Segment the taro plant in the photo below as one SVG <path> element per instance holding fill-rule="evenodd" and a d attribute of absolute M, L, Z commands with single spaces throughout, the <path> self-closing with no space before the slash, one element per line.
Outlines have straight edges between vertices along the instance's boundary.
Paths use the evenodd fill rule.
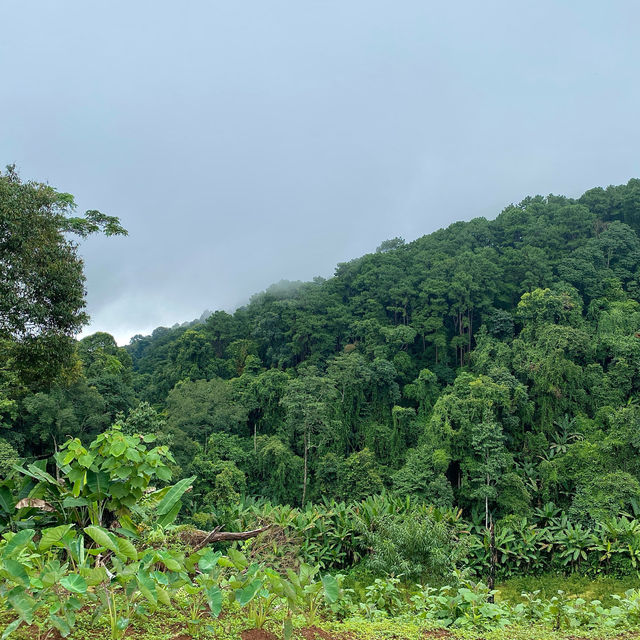
<path fill-rule="evenodd" d="M 69 563 L 63 563 L 53 554 L 48 552 L 59 532 L 52 535 L 50 530 L 45 532 L 40 542 L 40 550 L 33 541 L 35 530 L 26 529 L 16 534 L 5 534 L 6 544 L 2 547 L 0 561 L 0 575 L 3 579 L 0 590 L 6 604 L 18 617 L 7 626 L 2 636 L 3 640 L 24 623 L 36 626 L 38 639 L 46 638 L 55 628 L 63 638 L 70 633 L 76 622 L 76 612 L 83 606 L 78 596 L 92 597 L 88 592 L 88 584 L 84 577 L 75 571 L 69 572 Z M 66 531 L 66 543 L 72 548 L 71 531 Z"/>
<path fill-rule="evenodd" d="M 117 640 L 123 637 L 132 620 L 133 615 L 144 615 L 149 608 L 154 609 L 159 603 L 171 605 L 171 586 L 174 590 L 189 580 L 181 557 L 176 553 L 166 550 L 151 549 L 138 552 L 132 542 L 128 539 L 96 526 L 85 527 L 85 532 L 98 546 L 88 552 L 109 561 L 110 568 L 102 567 L 104 577 L 99 586 L 98 590 L 101 606 L 96 609 L 95 616 L 106 613 L 109 623 L 112 640 Z"/>
<path fill-rule="evenodd" d="M 234 600 L 242 607 L 247 606 L 263 587 L 263 576 L 260 571 L 262 567 L 257 563 L 250 563 L 246 556 L 236 549 L 230 548 L 228 551 L 228 557 L 221 558 L 219 562 L 223 566 L 234 569 L 236 572 L 228 579 L 227 584 L 230 587 L 232 600 Z"/>
<path fill-rule="evenodd" d="M 271 616 L 280 597 L 284 595 L 284 587 L 282 577 L 275 571 L 269 568 L 265 568 L 257 572 L 256 578 L 261 580 L 261 585 L 248 604 L 249 608 L 248 617 L 252 624 L 256 628 L 263 628 L 267 620 Z"/>
<path fill-rule="evenodd" d="M 189 581 L 184 584 L 183 589 L 187 598 L 182 600 L 184 610 L 187 616 L 187 628 L 190 635 L 197 638 L 203 633 L 203 622 L 207 614 L 213 618 L 217 618 L 221 613 L 223 601 L 223 593 L 219 586 L 220 574 L 219 561 L 222 555 L 207 548 L 192 555 L 186 562 L 186 568 L 197 573 L 193 582 Z"/>
<path fill-rule="evenodd" d="M 490 596 L 495 595 L 496 591 L 490 590 L 483 582 L 473 582 L 457 571 L 456 577 L 458 583 L 456 587 L 444 586 L 438 590 L 428 587 L 422 587 L 411 599 L 413 608 L 421 618 L 436 621 L 443 626 L 448 627 L 472 628 L 476 627 L 487 628 L 503 626 L 512 622 L 508 605 L 491 602 Z"/>
<path fill-rule="evenodd" d="M 360 603 L 360 607 L 367 617 L 375 617 L 378 615 L 388 615 L 392 616 L 398 614 L 405 604 L 399 586 L 401 582 L 400 577 L 389 577 L 385 579 L 377 578 L 369 585 L 365 589 L 365 594 L 364 601 Z"/>
<path fill-rule="evenodd" d="M 341 593 L 338 581 L 334 576 L 327 574 L 319 581 L 315 579 L 319 569 L 303 563 L 297 573 L 289 569 L 287 573 L 288 580 L 285 592 L 291 609 L 302 614 L 308 627 L 316 624 L 321 606 L 325 603 L 330 604 L 335 603 Z"/>

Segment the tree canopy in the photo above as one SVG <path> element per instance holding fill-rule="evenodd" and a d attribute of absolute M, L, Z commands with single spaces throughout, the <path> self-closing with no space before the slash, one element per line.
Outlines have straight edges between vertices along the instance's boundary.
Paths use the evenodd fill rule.
<path fill-rule="evenodd" d="M 71 339 L 88 320 L 85 312 L 83 263 L 77 254 L 77 244 L 70 238 L 74 235 L 85 237 L 96 232 L 103 232 L 107 235 L 126 234 L 116 218 L 105 215 L 95 210 L 88 211 L 82 216 L 74 216 L 76 205 L 71 194 L 60 192 L 46 184 L 22 181 L 13 166 L 9 166 L 4 174 L 0 172 L 0 339 L 21 376 L 30 381 L 49 380 L 56 375 L 71 353 Z"/>
<path fill-rule="evenodd" d="M 397 238 L 382 243 L 375 252 L 337 266 L 333 278 L 274 285 L 231 314 L 220 311 L 181 327 L 156 329 L 150 336 L 136 336 L 126 348 L 119 348 L 108 334 L 96 334 L 77 342 L 75 375 L 17 395 L 2 415 L 9 445 L 26 456 L 46 453 L 62 435 L 96 434 L 114 417 L 153 433 L 175 450 L 177 475 L 201 477 L 193 495 L 193 509 L 208 512 L 226 496 L 255 496 L 295 504 L 329 498 L 349 499 L 387 490 L 442 506 L 453 505 L 485 519 L 527 514 L 550 500 L 584 520 L 630 508 L 639 486 L 636 401 L 640 384 L 640 179 L 624 185 L 589 191 L 579 198 L 534 196 L 507 207 L 494 220 L 478 219 L 457 223 L 409 243 Z M 65 222 L 56 211 L 69 212 L 66 196 L 37 185 L 49 195 L 59 251 L 77 260 L 63 232 L 94 223 L 106 229 L 104 218 L 84 217 L 90 222 Z M 77 294 L 74 314 L 67 308 L 66 337 L 82 319 L 81 290 Z M 594 477 L 620 490 L 612 503 L 593 485 Z M 4 338 L 17 343 L 31 338 L 17 322 Z M 7 191 L 21 184 L 10 173 L 2 183 Z M 13 368 L 8 366 L 4 380 L 12 388 Z"/>

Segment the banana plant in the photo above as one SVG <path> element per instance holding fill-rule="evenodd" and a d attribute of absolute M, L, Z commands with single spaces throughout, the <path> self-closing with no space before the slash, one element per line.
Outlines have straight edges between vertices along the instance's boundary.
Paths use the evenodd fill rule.
<path fill-rule="evenodd" d="M 560 550 L 558 555 L 565 566 L 569 565 L 573 569 L 588 559 L 588 552 L 596 545 L 597 539 L 593 533 L 579 524 L 573 525 L 569 523 L 566 528 L 557 535 L 557 544 Z"/>

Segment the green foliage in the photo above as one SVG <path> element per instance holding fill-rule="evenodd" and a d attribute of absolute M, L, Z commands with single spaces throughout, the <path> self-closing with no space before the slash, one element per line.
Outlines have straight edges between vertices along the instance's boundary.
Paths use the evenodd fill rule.
<path fill-rule="evenodd" d="M 189 487 L 194 478 L 180 481 L 177 485 L 158 490 L 149 488 L 153 480 L 165 482 L 172 478 L 168 465 L 173 459 L 166 446 L 146 447 L 154 440 L 154 436 L 125 435 L 118 423 L 106 431 L 100 434 L 86 449 L 77 438 L 66 441 L 52 460 L 55 477 L 46 471 L 46 461 L 16 468 L 23 479 L 9 478 L 1 489 L 7 526 L 12 522 L 12 509 L 19 506 L 23 516 L 40 524 L 72 522 L 80 526 L 120 526 L 135 536 L 137 527 L 134 521 L 149 516 L 144 504 L 154 505 L 158 524 L 165 527 L 174 520 L 182 505 L 179 499 Z M 12 494 L 12 489 L 22 498 L 20 502 Z"/>
<path fill-rule="evenodd" d="M 365 544 L 372 550 L 367 562 L 371 570 L 377 574 L 401 576 L 406 580 L 435 580 L 452 572 L 465 557 L 465 547 L 454 539 L 454 527 L 443 518 L 437 518 L 426 509 L 415 508 L 401 513 L 388 513 L 377 516 L 367 522 L 362 521 Z"/>
<path fill-rule="evenodd" d="M 0 512 L 10 554 L 5 559 L 26 592 L 11 596 L 28 620 L 33 595 L 24 584 L 53 559 L 69 571 L 50 566 L 70 598 L 83 595 L 79 575 L 102 600 L 114 636 L 123 633 L 141 606 L 155 608 L 172 589 L 194 587 L 193 633 L 203 634 L 229 600 L 260 627 L 286 604 L 288 624 L 304 609 L 313 620 L 324 607 L 340 612 L 335 583 L 318 572 L 359 569 L 373 576 L 342 609 L 372 618 L 405 612 L 413 592 L 394 580 L 441 579 L 462 565 L 479 578 L 487 577 L 492 544 L 486 527 L 494 522 L 498 578 L 557 571 L 566 574 L 627 575 L 637 570 L 640 554 L 640 405 L 640 182 L 587 192 L 581 199 L 533 197 L 506 208 L 495 220 L 474 219 L 410 242 L 388 240 L 374 253 L 338 266 L 334 278 L 272 286 L 232 314 L 218 312 L 186 326 L 159 329 L 121 349 L 109 334 L 97 333 L 74 344 L 71 339 L 84 320 L 82 266 L 66 233 L 123 232 L 116 221 L 94 211 L 73 219 L 73 198 L 43 185 L 21 183 L 11 168 L 0 180 L 0 241 L 7 278 L 0 293 L 0 427 Z M 634 618 L 635 595 L 605 609 L 558 594 L 530 595 L 522 612 L 491 602 L 490 590 L 466 577 L 446 590 L 421 594 L 425 620 L 446 620 L 453 626 L 498 627 L 516 615 L 559 628 L 590 628 L 598 615 L 613 628 Z M 198 561 L 165 553 L 179 514 L 204 526 L 242 530 L 273 523 L 269 536 L 245 543 L 246 563 L 233 550 L 200 572 L 202 585 L 191 578 Z M 84 572 L 99 546 L 114 577 L 91 586 Z M 72 612 L 42 596 L 69 626 Z M 142 531 L 154 550 L 132 546 Z M 259 567 L 256 557 L 265 558 L 271 568 Z"/>
<path fill-rule="evenodd" d="M 305 540 L 298 551 L 312 559 L 314 564 L 301 563 L 297 570 L 278 571 L 251 559 L 249 555 L 231 546 L 224 554 L 206 547 L 191 553 L 182 546 L 146 545 L 127 527 L 115 530 L 94 523 L 79 529 L 73 520 L 51 527 L 28 527 L 33 518 L 21 522 L 16 532 L 6 532 L 0 542 L 0 595 L 14 618 L 5 630 L 4 638 L 16 633 L 21 625 L 35 625 L 44 637 L 54 628 L 65 637 L 76 627 L 81 609 L 91 608 L 95 622 L 103 619 L 113 640 L 123 639 L 131 625 L 163 607 L 177 607 L 191 636 L 217 632 L 216 622 L 222 611 L 238 613 L 254 627 L 281 624 L 284 635 L 290 635 L 297 616 L 308 626 L 317 625 L 324 616 L 357 617 L 372 620 L 404 617 L 431 625 L 477 631 L 532 624 L 552 630 L 624 630 L 640 624 L 640 593 L 633 589 L 609 596 L 607 602 L 570 595 L 550 583 L 547 595 L 534 591 L 497 600 L 499 593 L 469 575 L 472 567 L 479 572 L 486 566 L 487 541 L 484 526 L 465 522 L 457 511 L 440 510 L 404 499 L 381 496 L 347 506 L 338 502 L 309 506 L 303 511 L 281 506 L 254 505 L 253 516 L 297 532 Z M 496 524 L 496 547 L 501 566 L 517 572 L 542 570 L 558 565 L 573 570 L 599 571 L 620 567 L 619 558 L 635 567 L 640 555 L 640 522 L 627 518 L 610 519 L 589 530 L 572 522 L 552 504 L 535 511 L 533 520 L 511 516 Z M 153 468 L 155 450 L 146 451 L 139 436 L 125 436 L 117 425 L 82 452 L 76 440 L 65 443 L 57 457 L 61 472 L 88 461 L 84 456 L 102 457 L 107 468 L 119 469 L 115 463 L 122 455 L 133 463 L 139 454 Z M 369 582 L 345 589 L 343 575 L 320 574 L 319 559 L 334 565 L 348 561 L 348 555 L 334 555 L 340 543 L 347 542 L 367 557 L 366 566 L 379 575 Z M 146 523 L 170 523 L 196 478 L 190 477 L 149 494 L 147 501 L 155 514 Z M 42 468 L 30 463 L 23 479 L 36 487 L 58 482 Z M 104 493 L 109 495 L 121 480 L 118 474 L 105 478 Z M 428 584 L 453 577 L 455 582 L 436 588 Z M 458 563 L 467 567 L 463 573 L 457 570 Z"/>
<path fill-rule="evenodd" d="M 74 233 L 82 237 L 101 231 L 108 235 L 126 234 L 117 218 L 106 216 L 97 211 L 87 211 L 84 217 L 73 216 L 76 205 L 71 195 L 59 192 L 47 185 L 34 182 L 22 182 L 13 166 L 9 166 L 4 174 L 0 173 L 0 338 L 8 351 L 15 371 L 20 379 L 29 384 L 41 384 L 51 381 L 61 372 L 62 368 L 71 366 L 73 347 L 71 337 L 88 321 L 84 310 L 84 278 L 81 259 L 77 256 L 77 246 L 64 234 Z"/>
<path fill-rule="evenodd" d="M 585 478 L 577 487 L 569 512 L 573 519 L 589 523 L 607 521 L 633 509 L 633 505 L 640 504 L 640 483 L 636 477 L 623 471 L 616 471 L 589 478 Z"/>
<path fill-rule="evenodd" d="M 123 349 L 108 334 L 98 333 L 78 341 L 75 364 L 54 386 L 24 388 L 8 335 L 6 366 L 0 372 L 0 417 L 6 441 L 23 457 L 47 457 L 67 435 L 91 440 L 116 418 L 126 434 L 153 434 L 174 449 L 177 477 L 199 476 L 185 503 L 190 513 L 232 514 L 233 504 L 247 496 L 295 505 L 328 498 L 354 500 L 388 490 L 442 507 L 456 505 L 468 518 L 483 509 L 485 525 L 509 515 L 530 517 L 535 508 L 552 501 L 584 524 L 633 511 L 640 479 L 637 394 L 640 390 L 640 258 L 638 182 L 587 193 L 581 198 L 533 197 L 506 208 L 495 220 L 475 219 L 406 243 L 396 239 L 381 244 L 380 251 L 338 266 L 332 279 L 274 285 L 232 314 L 219 311 L 176 329 L 160 328 Z M 106 221 L 92 212 L 84 226 L 69 225 L 83 233 Z M 14 175 L 4 187 L 19 189 Z M 64 209 L 69 197 L 62 196 L 58 205 Z"/>
<path fill-rule="evenodd" d="M 18 451 L 4 439 L 0 438 L 0 478 L 5 478 L 12 470 L 15 465 L 19 463 L 20 457 Z"/>

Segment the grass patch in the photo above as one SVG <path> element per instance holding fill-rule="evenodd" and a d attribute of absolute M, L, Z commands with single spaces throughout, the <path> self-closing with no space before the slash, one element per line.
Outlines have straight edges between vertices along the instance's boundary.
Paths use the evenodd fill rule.
<path fill-rule="evenodd" d="M 630 589 L 640 589 L 640 576 L 630 576 L 619 578 L 600 576 L 595 578 L 576 574 L 569 576 L 558 574 L 545 574 L 541 576 L 520 576 L 509 580 L 497 586 L 499 592 L 497 599 L 504 601 L 517 602 L 521 601 L 521 593 L 539 590 L 542 597 L 548 599 L 556 595 L 557 591 L 561 590 L 570 595 L 580 596 L 586 600 L 601 600 L 606 607 L 612 606 L 616 602 L 611 596 L 615 594 L 623 594 Z"/>

